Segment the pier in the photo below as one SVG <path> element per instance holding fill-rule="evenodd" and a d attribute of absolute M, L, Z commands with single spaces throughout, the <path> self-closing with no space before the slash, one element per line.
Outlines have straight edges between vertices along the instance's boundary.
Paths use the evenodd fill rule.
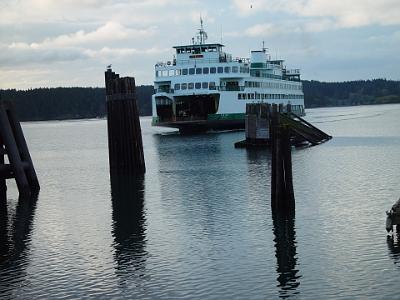
<path fill-rule="evenodd" d="M 245 125 L 246 139 L 235 143 L 236 148 L 272 147 L 272 124 L 273 120 L 277 120 L 281 124 L 290 128 L 290 144 L 297 147 L 302 146 L 314 146 L 325 142 L 331 139 L 332 137 L 319 129 L 300 116 L 292 112 L 291 105 L 282 105 L 263 103 L 248 103 L 246 107 Z M 276 107 L 276 111 L 272 111 L 274 106 Z"/>

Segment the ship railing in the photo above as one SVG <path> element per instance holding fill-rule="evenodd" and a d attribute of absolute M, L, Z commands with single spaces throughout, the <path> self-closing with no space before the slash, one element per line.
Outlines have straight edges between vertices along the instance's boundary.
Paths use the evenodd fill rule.
<path fill-rule="evenodd" d="M 300 75 L 300 69 L 286 69 L 285 73 L 287 74 L 285 75 Z"/>
<path fill-rule="evenodd" d="M 157 91 L 155 92 L 160 93 L 174 93 L 174 89 L 163 88 L 159 88 L 155 90 Z"/>
<path fill-rule="evenodd" d="M 245 58 L 237 57 L 232 59 L 233 62 L 237 62 L 241 63 L 250 64 L 250 60 L 249 58 Z"/>
<path fill-rule="evenodd" d="M 197 63 L 231 63 L 231 62 L 248 65 L 251 61 L 247 58 L 236 58 L 232 59 L 231 57 L 230 59 L 223 57 L 219 57 L 221 58 L 204 58 L 185 60 L 178 60 L 176 63 L 177 66 L 184 65 L 194 65 Z M 170 65 L 165 64 L 157 63 L 156 67 L 164 67 L 166 68 L 170 66 Z"/>
<path fill-rule="evenodd" d="M 182 60 L 178 60 L 176 64 L 177 65 L 194 65 L 197 63 L 195 62 L 210 63 L 218 63 L 219 61 L 219 59 L 217 58 L 207 58 L 209 59 L 204 58 L 200 58 L 198 59 Z M 168 66 L 163 65 L 166 67 Z"/>
<path fill-rule="evenodd" d="M 224 86 L 219 86 L 218 89 L 220 91 L 244 91 L 245 87 L 246 86 L 234 86 L 230 87 Z"/>

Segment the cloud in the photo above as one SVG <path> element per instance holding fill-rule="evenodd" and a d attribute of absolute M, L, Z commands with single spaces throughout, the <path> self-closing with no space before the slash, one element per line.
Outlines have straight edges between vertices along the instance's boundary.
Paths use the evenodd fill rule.
<path fill-rule="evenodd" d="M 268 23 L 264 23 L 262 24 L 258 24 L 250 27 L 245 30 L 245 34 L 248 36 L 253 37 L 257 37 L 261 36 L 266 37 L 274 35 L 280 32 L 281 31 L 278 27 L 273 24 Z"/>
<path fill-rule="evenodd" d="M 88 49 L 84 51 L 85 55 L 91 58 L 98 59 L 103 61 L 107 61 L 135 56 L 136 55 L 150 55 L 164 53 L 169 51 L 168 47 L 164 49 L 156 48 L 143 49 L 129 48 L 114 48 L 104 47 L 98 50 L 94 50 Z"/>
<path fill-rule="evenodd" d="M 91 23 L 102 22 L 106 19 L 122 20 L 126 23 L 133 24 L 154 24 L 165 18 L 165 14 L 169 18 L 178 12 L 183 12 L 196 3 L 196 0 L 187 0 L 183 2 L 178 0 L 74 0 L 0 0 L 0 24 L 29 23 L 53 23 L 58 22 Z"/>
<path fill-rule="evenodd" d="M 88 57 L 82 50 L 77 48 L 55 49 L 47 49 L 30 47 L 29 45 L 21 43 L 22 44 L 15 44 L 11 46 L 0 46 L 0 64 L 2 67 L 7 66 L 18 66 L 36 64 L 50 64 L 54 62 L 61 61 L 70 61 L 82 59 L 87 59 Z"/>
<path fill-rule="evenodd" d="M 237 10 L 239 15 L 243 16 L 247 16 L 263 12 L 271 12 L 269 13 L 283 12 L 287 14 L 302 17 L 321 18 L 325 19 L 330 18 L 334 24 L 334 28 L 351 28 L 371 25 L 376 24 L 384 26 L 389 25 L 396 25 L 400 24 L 400 1 L 396 0 L 354 0 L 350 1 L 346 0 L 337 0 L 333 1 L 327 0 L 284 0 L 280 1 L 270 0 L 256 0 L 252 1 L 240 0 L 232 0 L 233 5 Z"/>
<path fill-rule="evenodd" d="M 83 30 L 50 38 L 46 38 L 42 41 L 29 43 L 23 42 L 13 42 L 8 45 L 0 45 L 0 65 L 14 65 L 45 63 L 60 61 L 70 61 L 84 59 L 89 59 L 117 57 L 124 57 L 134 54 L 141 54 L 152 53 L 160 51 L 154 48 L 142 50 L 131 48 L 108 48 L 103 45 L 116 41 L 129 41 L 141 39 L 155 35 L 155 28 L 140 29 L 128 28 L 119 23 L 110 21 L 92 31 L 87 32 Z"/>
<path fill-rule="evenodd" d="M 62 35 L 52 38 L 47 38 L 40 42 L 36 42 L 28 44 L 26 43 L 12 43 L 9 48 L 16 49 L 25 49 L 29 48 L 36 49 L 43 49 L 65 47 L 70 47 L 82 45 L 90 45 L 109 42 L 117 40 L 132 39 L 147 36 L 151 36 L 155 34 L 155 28 L 141 29 L 133 29 L 124 27 L 122 24 L 110 21 L 105 24 L 94 31 L 88 32 L 81 30 L 71 34 Z"/>

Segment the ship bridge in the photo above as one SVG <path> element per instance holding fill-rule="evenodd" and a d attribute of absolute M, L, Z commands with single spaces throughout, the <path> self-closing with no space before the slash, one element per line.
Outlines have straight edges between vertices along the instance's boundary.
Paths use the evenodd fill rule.
<path fill-rule="evenodd" d="M 195 61 L 199 63 L 203 62 L 206 63 L 211 63 L 228 62 L 232 59 L 231 55 L 227 54 L 221 50 L 224 46 L 224 45 L 217 43 L 212 44 L 196 44 L 180 46 L 175 46 L 176 52 L 176 65 L 188 64 L 191 61 Z"/>

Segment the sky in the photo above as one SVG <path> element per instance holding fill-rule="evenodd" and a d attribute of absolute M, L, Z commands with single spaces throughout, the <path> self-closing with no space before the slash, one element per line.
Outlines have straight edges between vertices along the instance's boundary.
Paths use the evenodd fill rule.
<path fill-rule="evenodd" d="M 222 1 L 198 0 L 0 0 L 0 88 L 27 89 L 41 87 L 104 86 L 104 70 L 111 63 L 114 71 L 124 76 L 135 76 L 137 85 L 154 83 L 154 63 L 171 60 L 174 53 L 172 46 L 190 43 L 200 25 L 200 15 L 204 22 L 204 27 L 208 34 L 208 42 L 222 42 L 226 46 L 225 51 L 236 57 L 250 57 L 250 50 L 261 50 L 263 40 L 272 58 L 284 59 L 287 67 L 301 69 L 302 79 L 326 81 L 342 81 L 381 78 L 400 80 L 400 0 L 228 0 Z"/>

